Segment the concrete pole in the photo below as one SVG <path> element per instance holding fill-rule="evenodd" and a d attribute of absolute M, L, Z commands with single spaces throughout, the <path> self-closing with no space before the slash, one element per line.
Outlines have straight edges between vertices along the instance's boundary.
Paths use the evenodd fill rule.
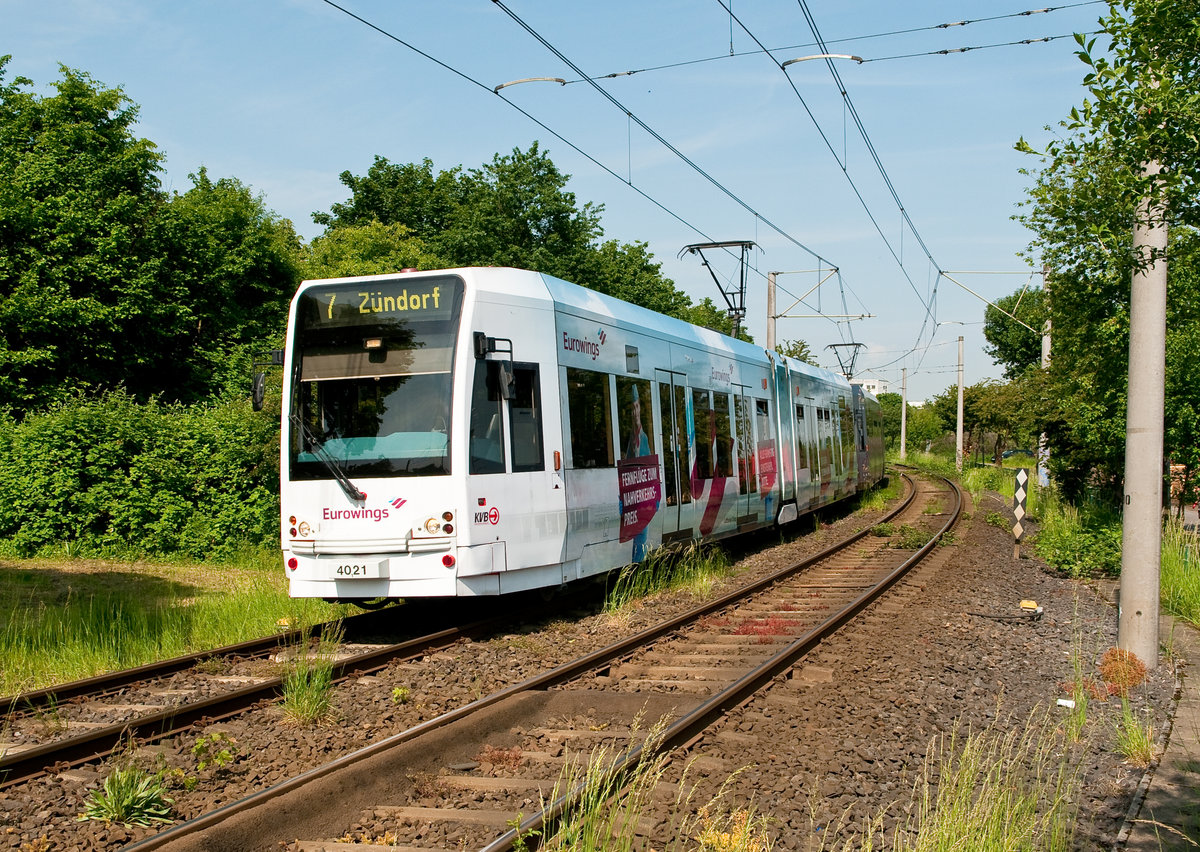
<path fill-rule="evenodd" d="M 902 368 L 902 399 L 900 433 L 900 460 L 903 462 L 906 458 L 906 435 L 907 405 L 907 368 Z"/>
<path fill-rule="evenodd" d="M 1134 256 L 1143 262 L 1133 272 L 1131 283 L 1128 392 L 1118 647 L 1134 654 L 1150 668 L 1157 666 L 1159 649 L 1159 616 L 1163 467 L 1166 293 L 1167 273 L 1167 229 L 1163 207 L 1147 198 L 1140 203 L 1134 230 Z M 1160 173 L 1162 166 L 1151 162 L 1144 172 L 1151 177 Z M 1153 262 L 1145 262 L 1153 251 Z"/>
<path fill-rule="evenodd" d="M 1037 473 L 1037 482 L 1040 487 L 1049 487 L 1048 461 L 1049 457 L 1048 440 L 1044 430 L 1039 437 Z M 1046 371 L 1050 366 L 1051 345 L 1051 321 L 1048 315 L 1044 323 L 1041 344 L 1041 368 Z M 1043 266 L 1043 305 L 1048 307 L 1050 283 L 1050 276 L 1047 268 Z"/>
<path fill-rule="evenodd" d="M 766 349 L 774 353 L 776 345 L 776 272 L 769 272 L 767 276 L 767 314 L 766 337 Z"/>
<path fill-rule="evenodd" d="M 956 468 L 961 474 L 964 459 L 963 432 L 964 406 L 963 365 L 964 337 L 960 335 L 958 339 L 958 369 L 957 374 L 958 384 L 957 407 L 956 450 Z"/>

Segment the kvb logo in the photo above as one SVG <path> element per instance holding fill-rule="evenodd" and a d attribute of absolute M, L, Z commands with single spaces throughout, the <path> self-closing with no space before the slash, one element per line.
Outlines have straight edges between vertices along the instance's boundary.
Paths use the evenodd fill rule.
<path fill-rule="evenodd" d="M 474 512 L 474 517 L 473 521 L 475 525 L 497 525 L 499 521 L 499 511 L 495 506 L 488 509 Z"/>

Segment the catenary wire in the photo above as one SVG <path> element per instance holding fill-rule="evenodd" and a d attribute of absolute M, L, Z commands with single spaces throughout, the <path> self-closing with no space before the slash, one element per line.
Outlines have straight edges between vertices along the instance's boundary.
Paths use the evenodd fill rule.
<path fill-rule="evenodd" d="M 712 236 L 634 184 L 631 179 L 626 179 L 558 132 L 507 98 L 502 98 L 508 105 L 605 172 L 628 186 L 649 202 L 697 234 L 710 241 L 714 241 Z M 498 91 L 410 43 L 332 0 L 322 0 L 329 6 L 475 86 L 498 95 Z M 819 261 L 837 270 L 837 265 L 808 247 L 764 217 L 690 161 L 618 103 L 618 107 L 625 111 L 627 116 L 695 168 L 724 192 L 786 239 L 807 252 Z"/>

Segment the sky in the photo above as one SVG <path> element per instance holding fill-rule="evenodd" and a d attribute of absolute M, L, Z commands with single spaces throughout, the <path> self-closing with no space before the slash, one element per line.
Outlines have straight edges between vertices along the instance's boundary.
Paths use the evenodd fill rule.
<path fill-rule="evenodd" d="M 805 340 L 823 367 L 856 350 L 855 374 L 899 392 L 904 368 L 910 402 L 928 398 L 956 383 L 960 334 L 965 384 L 1003 376 L 984 350 L 984 303 L 1041 283 L 1039 259 L 1023 257 L 1032 235 L 1016 220 L 1037 161 L 1012 147 L 1021 136 L 1037 147 L 1085 96 L 1073 32 L 1095 33 L 1106 4 L 1069 2 L 1049 9 L 1020 0 L 677 0 L 574 2 L 539 0 L 232 0 L 0 0 L 0 55 L 12 54 L 5 78 L 29 77 L 38 93 L 51 94 L 61 65 L 86 72 L 140 106 L 136 131 L 165 153 L 164 189 L 183 193 L 200 166 L 213 178 L 237 177 L 309 240 L 321 233 L 311 216 L 349 198 L 340 173 L 365 174 L 377 155 L 399 164 L 430 159 L 437 170 L 478 167 L 537 141 L 566 175 L 577 202 L 603 205 L 604 239 L 646 243 L 667 276 L 696 301 L 707 296 L 722 306 L 741 278 L 741 252 L 705 251 L 708 269 L 684 247 L 703 242 L 753 241 L 747 256 L 745 325 L 760 345 L 767 341 L 767 273 L 778 273 L 776 340 Z M 804 59 L 824 52 L 862 58 Z"/>

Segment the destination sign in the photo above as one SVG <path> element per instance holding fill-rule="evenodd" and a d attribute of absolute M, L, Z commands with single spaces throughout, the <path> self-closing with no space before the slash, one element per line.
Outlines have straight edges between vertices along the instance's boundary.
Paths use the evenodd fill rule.
<path fill-rule="evenodd" d="M 300 315 L 305 326 L 310 329 L 367 325 L 389 325 L 405 321 L 433 321 L 451 319 L 457 315 L 462 289 L 462 280 L 452 276 L 438 276 L 426 278 L 381 279 L 311 288 L 302 296 Z"/>

